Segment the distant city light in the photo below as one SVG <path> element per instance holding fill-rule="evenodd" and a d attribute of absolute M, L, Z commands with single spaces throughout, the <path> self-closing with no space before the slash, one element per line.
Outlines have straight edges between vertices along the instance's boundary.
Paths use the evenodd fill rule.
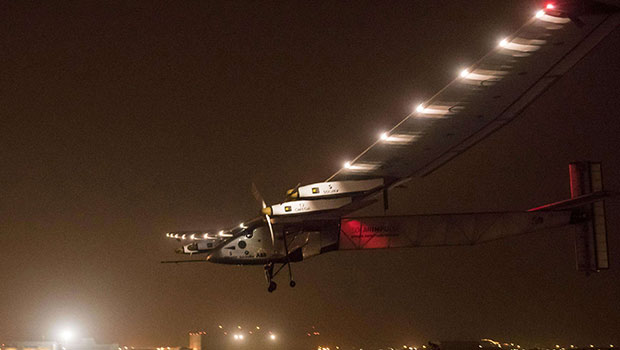
<path fill-rule="evenodd" d="M 465 69 L 461 71 L 460 74 L 461 77 L 466 78 L 470 73 L 471 72 L 467 69 Z"/>
<path fill-rule="evenodd" d="M 416 111 L 420 113 L 423 113 L 425 110 L 425 108 L 423 104 L 420 104 L 416 107 Z"/>
<path fill-rule="evenodd" d="M 544 10 L 540 10 L 537 12 L 536 13 L 535 17 L 538 18 L 540 18 L 544 16 L 545 15 L 545 11 Z"/>
<path fill-rule="evenodd" d="M 271 340 L 275 340 L 276 339 L 276 335 L 274 334 L 272 334 L 269 336 Z"/>
<path fill-rule="evenodd" d="M 546 5 L 546 9 L 553 9 L 556 7 L 552 4 L 550 3 Z"/>
<path fill-rule="evenodd" d="M 351 168 L 351 162 L 348 161 L 344 163 L 344 168 L 348 169 Z"/>
<path fill-rule="evenodd" d="M 502 39 L 499 44 L 500 47 L 506 47 L 508 44 L 509 43 L 507 39 Z"/>
<path fill-rule="evenodd" d="M 386 140 L 390 137 L 389 136 L 388 132 L 384 132 L 380 135 L 380 139 L 382 140 Z"/>

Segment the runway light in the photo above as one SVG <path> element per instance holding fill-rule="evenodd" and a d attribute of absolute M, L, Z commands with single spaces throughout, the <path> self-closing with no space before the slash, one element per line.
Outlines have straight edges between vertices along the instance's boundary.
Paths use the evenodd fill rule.
<path fill-rule="evenodd" d="M 502 39 L 499 44 L 500 47 L 506 47 L 508 44 L 509 43 L 507 39 Z"/>
<path fill-rule="evenodd" d="M 425 109 L 424 105 L 423 104 L 419 104 L 416 108 L 416 111 L 420 113 L 423 113 Z"/>
<path fill-rule="evenodd" d="M 470 73 L 471 72 L 467 69 L 465 69 L 461 71 L 460 74 L 461 77 L 466 78 Z"/>
<path fill-rule="evenodd" d="M 540 10 L 537 12 L 536 13 L 535 17 L 538 18 L 540 18 L 544 16 L 545 15 L 545 11 L 544 10 Z"/>

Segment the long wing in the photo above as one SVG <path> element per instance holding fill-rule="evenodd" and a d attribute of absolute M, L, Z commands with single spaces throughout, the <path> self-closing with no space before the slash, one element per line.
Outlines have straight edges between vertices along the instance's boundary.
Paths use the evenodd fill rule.
<path fill-rule="evenodd" d="M 620 15 L 604 6 L 591 6 L 580 13 L 565 11 L 575 11 L 579 9 L 563 9 L 558 6 L 541 10 L 515 33 L 500 42 L 496 48 L 463 72 L 457 78 L 405 118 L 391 130 L 381 135 L 380 139 L 326 180 L 329 181 L 382 177 L 388 185 L 401 183 L 412 177 L 424 176 L 430 173 L 512 120 L 592 49 L 599 42 L 620 24 Z"/>

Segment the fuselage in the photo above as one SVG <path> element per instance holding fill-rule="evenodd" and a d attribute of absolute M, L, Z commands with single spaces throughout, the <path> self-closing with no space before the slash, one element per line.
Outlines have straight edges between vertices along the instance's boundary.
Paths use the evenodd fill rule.
<path fill-rule="evenodd" d="M 178 249 L 176 252 L 191 255 L 200 254 L 205 256 L 205 260 L 213 263 L 243 265 L 263 265 L 269 263 L 278 263 L 287 261 L 286 251 L 288 247 L 289 255 L 287 259 L 294 262 L 303 260 L 327 251 L 337 249 L 338 241 L 338 221 L 309 222 L 294 224 L 283 224 L 273 225 L 275 239 L 273 243 L 267 223 L 260 222 L 236 231 L 233 236 L 217 239 L 204 239 L 194 236 L 192 242 Z M 285 248 L 284 236 L 287 240 Z"/>

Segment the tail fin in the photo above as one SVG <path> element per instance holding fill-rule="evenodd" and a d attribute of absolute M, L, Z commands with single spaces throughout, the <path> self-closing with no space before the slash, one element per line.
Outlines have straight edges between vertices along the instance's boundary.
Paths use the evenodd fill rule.
<path fill-rule="evenodd" d="M 575 242 L 577 269 L 587 274 L 609 268 L 609 264 L 607 240 L 607 232 L 605 218 L 605 205 L 603 200 L 599 200 L 592 203 L 584 205 L 578 208 L 580 214 L 589 219 L 582 224 L 578 229 L 576 233 Z M 595 193 L 604 193 L 603 189 L 601 163 L 589 162 L 575 162 L 569 164 L 571 194 L 571 198 L 573 199 L 585 196 Z"/>

